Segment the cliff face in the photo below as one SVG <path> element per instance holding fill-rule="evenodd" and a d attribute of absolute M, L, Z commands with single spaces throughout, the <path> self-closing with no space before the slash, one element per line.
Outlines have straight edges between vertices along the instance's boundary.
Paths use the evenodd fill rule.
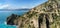
<path fill-rule="evenodd" d="M 33 8 L 28 12 L 16 19 L 16 20 L 13 18 L 11 18 L 11 21 L 12 19 L 14 23 L 10 22 L 10 23 L 14 24 L 18 24 L 18 28 L 60 28 L 59 25 L 60 27 L 60 0 L 48 0 L 48 1 L 38 6 Z M 7 23 L 9 24 L 8 21 Z M 13 20 L 13 19 L 14 19 L 14 20 Z"/>

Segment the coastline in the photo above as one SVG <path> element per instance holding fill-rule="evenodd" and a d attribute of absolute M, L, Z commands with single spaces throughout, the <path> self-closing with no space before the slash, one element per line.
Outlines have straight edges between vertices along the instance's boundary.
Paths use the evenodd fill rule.
<path fill-rule="evenodd" d="M 9 26 L 16 26 L 16 28 L 18 28 L 18 26 L 14 25 L 8 25 Z M 4 23 L 6 26 L 7 24 L 6 20 Z"/>

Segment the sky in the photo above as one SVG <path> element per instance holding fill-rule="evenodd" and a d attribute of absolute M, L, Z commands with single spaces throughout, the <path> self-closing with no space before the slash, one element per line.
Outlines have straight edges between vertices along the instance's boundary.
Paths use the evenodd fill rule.
<path fill-rule="evenodd" d="M 49 0 L 0 0 L 0 9 L 16 9 L 27 8 L 32 8 L 36 6 L 45 2 Z"/>

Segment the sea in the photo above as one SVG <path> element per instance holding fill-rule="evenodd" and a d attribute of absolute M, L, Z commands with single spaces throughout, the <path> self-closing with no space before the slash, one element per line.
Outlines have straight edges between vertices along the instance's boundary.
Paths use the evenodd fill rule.
<path fill-rule="evenodd" d="M 0 11 L 0 28 L 17 28 L 17 26 L 15 25 L 7 25 L 6 23 L 7 17 L 11 15 L 12 14 L 22 15 L 28 12 L 30 10 L 21 10 L 17 11 Z"/>

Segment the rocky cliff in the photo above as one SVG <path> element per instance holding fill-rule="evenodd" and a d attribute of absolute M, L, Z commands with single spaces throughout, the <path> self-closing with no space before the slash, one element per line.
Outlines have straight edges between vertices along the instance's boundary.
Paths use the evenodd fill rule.
<path fill-rule="evenodd" d="M 21 16 L 20 15 L 12 14 L 11 16 L 7 17 L 7 25 L 18 25 L 16 23 L 18 22 L 14 21 Z"/>
<path fill-rule="evenodd" d="M 33 8 L 28 12 L 21 16 L 17 18 L 16 17 L 12 18 L 10 18 L 11 20 L 6 20 L 9 21 L 14 20 L 11 22 L 9 22 L 15 25 L 17 24 L 18 28 L 60 28 L 60 0 L 48 0 L 48 1 L 44 3 Z M 7 23 L 9 24 L 8 21 Z M 15 18 L 16 18 L 16 19 L 15 20 Z M 12 23 L 13 22 L 15 23 Z M 8 19 L 9 19 L 9 18 L 8 18 Z"/>

